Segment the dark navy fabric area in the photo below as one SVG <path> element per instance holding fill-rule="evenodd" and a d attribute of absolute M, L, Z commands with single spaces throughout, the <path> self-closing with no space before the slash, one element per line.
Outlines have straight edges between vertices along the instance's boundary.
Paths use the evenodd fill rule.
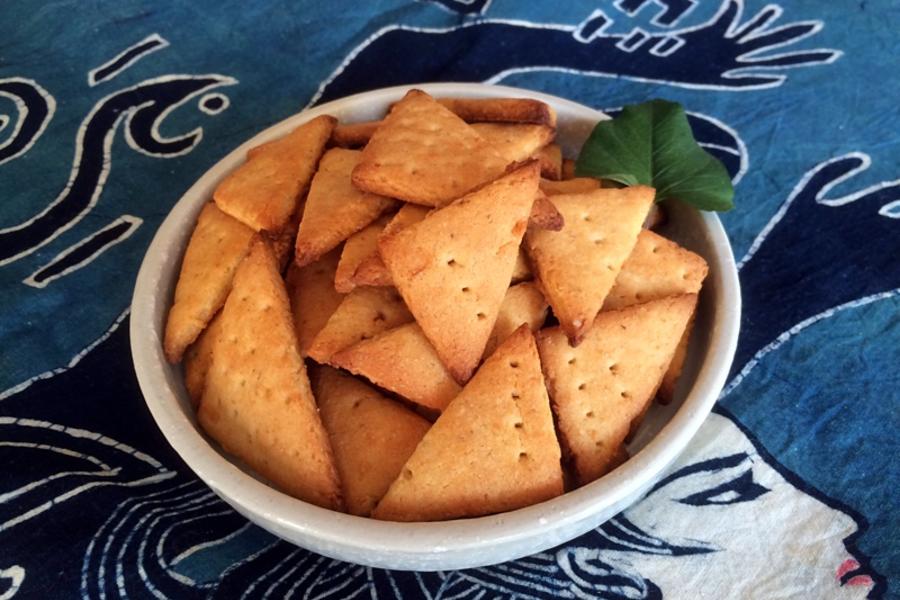
<path fill-rule="evenodd" d="M 0 546 L 0 598 L 549 598 L 900 597 L 900 193 L 900 109 L 900 6 L 895 1 L 617 0 L 523 3 L 506 0 L 395 0 L 281 3 L 200 1 L 91 3 L 8 0 L 0 5 Z M 735 209 L 722 217 L 739 264 L 743 303 L 742 332 L 732 372 L 718 405 L 684 455 L 642 502 L 580 538 L 537 555 L 494 567 L 441 573 L 389 572 L 326 559 L 271 536 L 232 511 L 186 468 L 153 423 L 134 377 L 128 341 L 129 303 L 139 263 L 162 220 L 188 187 L 230 150 L 264 128 L 315 104 L 379 87 L 435 81 L 489 82 L 551 93 L 613 113 L 623 106 L 659 96 L 684 104 L 698 142 L 725 164 L 736 185 Z"/>

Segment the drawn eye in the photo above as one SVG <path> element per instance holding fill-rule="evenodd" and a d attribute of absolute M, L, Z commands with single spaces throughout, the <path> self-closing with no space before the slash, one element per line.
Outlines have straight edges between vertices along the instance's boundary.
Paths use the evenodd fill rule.
<path fill-rule="evenodd" d="M 748 469 L 739 476 L 718 486 L 675 500 L 680 503 L 695 506 L 735 504 L 754 500 L 771 490 L 754 481 L 752 470 Z"/>

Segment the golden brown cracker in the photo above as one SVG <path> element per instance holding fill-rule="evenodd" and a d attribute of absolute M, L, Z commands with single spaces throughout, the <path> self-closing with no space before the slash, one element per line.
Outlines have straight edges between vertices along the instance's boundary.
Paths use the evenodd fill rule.
<path fill-rule="evenodd" d="M 414 320 L 396 289 L 387 287 L 358 287 L 347 295 L 312 342 L 307 355 L 321 364 L 328 364 L 334 354 L 363 340 L 373 337 L 379 333 Z"/>
<path fill-rule="evenodd" d="M 384 264 L 380 256 L 377 251 L 363 259 L 358 266 L 351 277 L 351 281 L 354 286 L 394 286 L 393 281 L 387 268 Z"/>
<path fill-rule="evenodd" d="M 693 309 L 696 295 L 683 295 L 649 302 L 599 314 L 579 346 L 573 348 L 561 328 L 544 329 L 538 333 L 538 346 L 560 433 L 573 456 L 578 482 L 584 484 L 597 479 L 611 468 L 635 418 L 641 415 L 652 398 L 673 355 Z"/>
<path fill-rule="evenodd" d="M 366 145 L 374 132 L 381 123 L 381 121 L 366 121 L 357 123 L 337 124 L 334 129 L 331 136 L 331 140 L 334 145 L 347 148 L 359 148 Z"/>
<path fill-rule="evenodd" d="M 355 285 L 386 286 L 393 286 L 393 281 L 388 270 L 376 248 L 369 256 L 362 260 L 352 276 L 352 280 Z M 378 238 L 389 235 L 411 224 L 422 220 L 430 209 L 422 206 L 405 203 L 384 228 Z"/>
<path fill-rule="evenodd" d="M 335 275 L 341 252 L 339 248 L 332 251 L 311 264 L 301 268 L 293 264 L 289 265 L 286 281 L 286 285 L 290 299 L 297 338 L 301 356 L 307 356 L 309 347 L 315 337 L 324 326 L 345 297 L 334 288 Z"/>
<path fill-rule="evenodd" d="M 300 216 L 302 213 L 304 201 L 300 201 L 298 208 L 298 212 L 292 217 L 281 231 L 275 234 L 265 233 L 261 234 L 270 242 L 281 272 L 284 273 L 294 255 L 294 246 L 299 226 Z"/>
<path fill-rule="evenodd" d="M 565 227 L 559 233 L 530 227 L 525 238 L 525 245 L 532 267 L 553 310 L 570 339 L 575 343 L 587 332 L 624 263 L 635 244 L 643 221 L 653 201 L 654 190 L 644 185 L 620 189 L 601 189 L 582 194 L 555 195 L 552 200 L 565 219 Z"/>
<path fill-rule="evenodd" d="M 298 201 L 309 184 L 326 143 L 336 122 L 332 116 L 322 115 L 300 126 L 281 139 L 269 142 L 248 152 L 247 160 L 220 183 L 214 191 L 214 200 L 220 209 L 258 231 L 279 232 L 296 212 Z"/>
<path fill-rule="evenodd" d="M 373 383 L 421 406 L 441 412 L 461 389 L 441 361 L 436 352 L 418 325 L 413 322 L 381 333 L 370 339 L 362 341 L 339 352 L 332 356 L 331 363 L 366 378 Z"/>
<path fill-rule="evenodd" d="M 645 230 L 639 234 L 637 243 L 622 268 L 611 291 L 604 302 L 603 310 L 614 310 L 627 306 L 669 296 L 689 293 L 698 294 L 708 271 L 707 263 L 702 257 L 651 231 Z M 675 387 L 685 360 L 693 321 L 693 317 L 683 335 L 671 363 L 664 376 L 657 395 L 661 403 L 668 403 L 673 399 Z"/>
<path fill-rule="evenodd" d="M 273 254 L 267 242 L 257 240 L 235 274 L 233 288 L 223 309 L 219 332 L 214 341 L 212 362 L 208 372 L 198 415 L 201 427 L 229 453 L 238 457 L 280 489 L 297 498 L 326 508 L 337 509 L 341 507 L 340 489 L 329 439 L 321 422 L 302 359 L 298 351 L 287 295 Z"/>
<path fill-rule="evenodd" d="M 428 421 L 396 402 L 386 398 L 365 383 L 329 367 L 320 367 L 316 377 L 315 392 L 323 422 L 331 440 L 347 510 L 351 514 L 367 516 L 400 473 L 401 469 L 431 425 Z"/>
<path fill-rule="evenodd" d="M 535 157 L 539 160 L 541 167 L 541 177 L 551 180 L 560 180 L 562 176 L 562 155 L 560 146 L 556 144 L 548 144 L 535 153 Z"/>
<path fill-rule="evenodd" d="M 552 231 L 560 231 L 564 226 L 564 218 L 554 204 L 544 193 L 539 191 L 535 199 L 532 209 L 528 225 Z"/>
<path fill-rule="evenodd" d="M 517 509 L 553 498 L 563 493 L 563 478 L 560 463 L 560 451 L 533 336 L 525 325 L 503 343 L 447 408 L 421 441 L 373 513 L 374 518 L 397 521 L 426 521 L 471 517 Z"/>
<path fill-rule="evenodd" d="M 639 234 L 635 245 L 618 275 L 613 286 L 603 304 L 603 310 L 615 310 L 627 306 L 669 296 L 691 293 L 698 293 L 707 274 L 708 268 L 706 261 L 700 256 L 649 230 L 643 230 Z"/>
<path fill-rule="evenodd" d="M 555 110 L 547 104 L 538 100 L 527 98 L 464 98 L 444 97 L 436 100 L 468 123 L 490 122 L 507 123 L 530 123 L 549 126 L 555 129 L 557 120 Z"/>
<path fill-rule="evenodd" d="M 532 272 L 525 251 L 520 247 L 519 251 L 517 255 L 511 279 L 511 285 L 532 279 Z"/>
<path fill-rule="evenodd" d="M 336 290 L 342 293 L 348 293 L 359 284 L 354 276 L 361 264 L 372 256 L 377 256 L 377 243 L 379 236 L 391 217 L 386 215 L 349 237 L 343 246 L 340 261 L 335 275 L 334 284 Z M 386 285 L 390 284 L 389 278 Z"/>
<path fill-rule="evenodd" d="M 580 177 L 582 178 L 567 179 L 560 181 L 554 181 L 546 179 L 542 179 L 540 183 L 540 189 L 549 196 L 561 194 L 576 194 L 589 192 L 601 188 L 602 184 L 600 180 L 589 177 Z"/>
<path fill-rule="evenodd" d="M 480 360 L 513 271 L 520 243 L 537 189 L 539 175 L 537 163 L 533 161 L 443 208 L 430 213 L 422 220 L 380 240 L 379 251 L 406 303 L 451 374 L 460 383 L 467 381 Z"/>
<path fill-rule="evenodd" d="M 677 383 L 681 375 L 687 355 L 691 335 L 696 315 L 696 305 L 687 326 L 677 347 L 673 357 L 664 375 L 656 396 L 658 401 L 662 404 L 668 404 L 674 400 Z"/>
<path fill-rule="evenodd" d="M 574 160 L 566 158 L 562 160 L 561 171 L 561 180 L 568 180 L 576 178 L 575 171 L 575 162 Z"/>
<path fill-rule="evenodd" d="M 533 282 L 524 282 L 510 287 L 504 297 L 494 326 L 484 352 L 485 357 L 490 356 L 498 346 L 523 324 L 527 324 L 531 331 L 537 331 L 543 324 L 547 317 L 548 305 L 537 285 Z"/>
<path fill-rule="evenodd" d="M 470 126 L 480 135 L 491 144 L 494 149 L 509 162 L 517 162 L 526 160 L 534 155 L 540 155 L 543 148 L 551 142 L 556 134 L 554 128 L 547 125 L 512 123 L 474 123 Z"/>
<path fill-rule="evenodd" d="M 187 390 L 193 406 L 196 410 L 202 397 L 206 376 L 212 361 L 212 349 L 220 328 L 221 318 L 221 310 L 210 322 L 197 339 L 184 353 L 183 364 L 185 386 Z"/>
<path fill-rule="evenodd" d="M 423 206 L 408 203 L 401 206 L 399 210 L 389 222 L 382 233 L 383 236 L 391 235 L 415 223 L 422 221 L 431 209 Z"/>
<path fill-rule="evenodd" d="M 300 225 L 295 247 L 295 261 L 300 267 L 308 264 L 335 247 L 342 241 L 372 222 L 386 211 L 397 206 L 395 200 L 360 190 L 351 183 L 350 174 L 359 161 L 361 153 L 355 150 L 334 148 L 327 151 L 322 158 L 318 170 L 313 178 Z"/>
<path fill-rule="evenodd" d="M 173 363 L 179 362 L 185 350 L 197 337 L 224 303 L 231 287 L 233 275 L 249 249 L 254 234 L 253 230 L 219 210 L 214 203 L 208 203 L 202 210 L 185 252 L 175 290 L 173 304 L 169 310 L 164 339 L 164 348 L 167 359 Z"/>
<path fill-rule="evenodd" d="M 428 206 L 441 206 L 463 195 L 474 188 L 503 174 L 508 162 L 483 138 L 471 127 L 424 92 L 412 90 L 395 105 L 363 150 L 360 162 L 353 171 L 353 183 L 362 190 Z"/>

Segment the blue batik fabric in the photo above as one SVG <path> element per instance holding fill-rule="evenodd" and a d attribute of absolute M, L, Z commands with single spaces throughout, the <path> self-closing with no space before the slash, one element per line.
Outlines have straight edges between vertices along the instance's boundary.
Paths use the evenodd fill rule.
<path fill-rule="evenodd" d="M 0 5 L 0 567 L 0 599 L 21 598 L 617 598 L 837 598 L 900 597 L 900 379 L 900 132 L 900 5 L 892 0 L 850 2 L 726 0 L 611 0 L 523 3 L 506 0 L 461 0 L 273 3 L 199 0 L 95 2 L 7 0 Z M 698 140 L 726 164 L 736 185 L 736 209 L 722 216 L 739 265 L 743 300 L 742 331 L 732 374 L 716 408 L 686 452 L 642 501 L 578 539 L 534 556 L 488 568 L 436 573 L 389 572 L 331 560 L 281 541 L 244 520 L 204 486 L 169 447 L 149 416 L 133 375 L 128 341 L 129 301 L 138 267 L 155 229 L 191 183 L 243 140 L 308 106 L 373 88 L 433 81 L 470 81 L 504 84 L 551 93 L 606 111 L 659 96 L 684 104 Z"/>

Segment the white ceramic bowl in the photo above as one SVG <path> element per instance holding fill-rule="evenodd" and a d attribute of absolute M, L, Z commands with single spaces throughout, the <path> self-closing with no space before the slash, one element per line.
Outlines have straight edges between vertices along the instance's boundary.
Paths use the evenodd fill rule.
<path fill-rule="evenodd" d="M 168 441 L 196 474 L 220 497 L 253 522 L 287 540 L 332 558 L 378 567 L 409 570 L 445 570 L 494 564 L 548 549 L 596 527 L 640 498 L 687 445 L 713 406 L 725 382 L 736 346 L 740 314 L 739 282 L 730 245 L 718 217 L 679 205 L 670 207 L 670 222 L 664 234 L 704 256 L 711 267 L 700 300 L 694 336 L 676 401 L 665 407 L 655 405 L 629 447 L 633 458 L 598 481 L 541 504 L 493 516 L 433 523 L 392 523 L 341 514 L 297 500 L 272 488 L 222 451 L 200 432 L 183 383 L 182 368 L 169 365 L 164 358 L 161 341 L 184 249 L 202 205 L 210 199 L 217 182 L 244 160 L 246 149 L 281 136 L 307 120 L 326 113 L 348 122 L 379 118 L 410 86 L 377 90 L 330 102 L 293 116 L 255 136 L 215 165 L 184 194 L 160 227 L 147 252 L 135 283 L 130 325 L 131 345 L 136 373 L 150 411 Z M 554 107 L 558 114 L 558 139 L 566 156 L 575 156 L 596 122 L 607 117 L 596 110 L 557 97 L 521 89 L 488 85 L 443 83 L 414 86 L 437 96 L 487 97 L 520 96 L 540 99 Z"/>

